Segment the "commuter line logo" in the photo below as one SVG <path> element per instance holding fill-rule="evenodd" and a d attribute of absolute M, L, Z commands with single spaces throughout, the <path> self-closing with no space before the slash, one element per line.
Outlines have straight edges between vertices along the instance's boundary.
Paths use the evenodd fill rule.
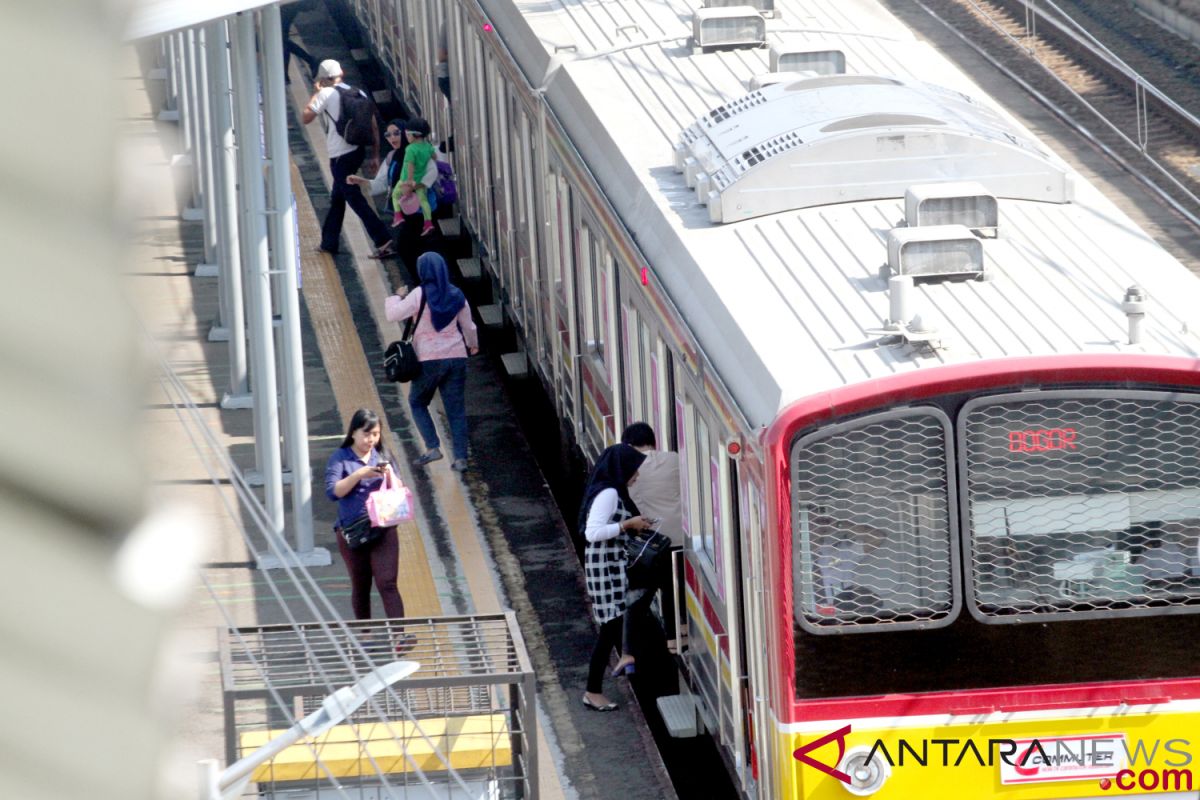
<path fill-rule="evenodd" d="M 837 730 L 800 747 L 793 752 L 793 757 L 802 763 L 833 777 L 846 784 L 851 784 L 851 776 L 838 769 L 836 765 L 841 763 L 845 753 L 845 737 L 851 732 L 851 724 Z M 832 741 L 837 741 L 838 753 L 833 766 L 818 761 L 808 755 L 810 751 L 819 749 Z"/>

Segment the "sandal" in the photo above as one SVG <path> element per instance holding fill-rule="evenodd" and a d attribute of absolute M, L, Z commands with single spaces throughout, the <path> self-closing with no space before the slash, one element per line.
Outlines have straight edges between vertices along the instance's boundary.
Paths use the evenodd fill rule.
<path fill-rule="evenodd" d="M 381 247 L 368 257 L 372 259 L 379 260 L 395 256 L 396 254 L 394 244 L 390 242 Z"/>

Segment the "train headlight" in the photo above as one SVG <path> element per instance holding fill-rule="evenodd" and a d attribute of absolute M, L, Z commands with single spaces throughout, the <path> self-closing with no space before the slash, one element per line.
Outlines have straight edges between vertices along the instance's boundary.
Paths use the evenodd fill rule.
<path fill-rule="evenodd" d="M 891 772 L 890 765 L 877 753 L 870 757 L 870 747 L 855 747 L 848 750 L 838 766 L 840 770 L 850 776 L 851 782 L 842 786 L 853 795 L 862 796 L 870 795 L 878 791 L 890 776 Z"/>

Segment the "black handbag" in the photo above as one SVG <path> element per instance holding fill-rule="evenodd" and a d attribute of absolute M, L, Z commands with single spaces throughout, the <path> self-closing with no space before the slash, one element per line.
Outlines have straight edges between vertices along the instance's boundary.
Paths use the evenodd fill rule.
<path fill-rule="evenodd" d="M 654 586 L 656 573 L 669 555 L 671 541 L 669 537 L 659 532 L 650 530 L 630 531 L 625 534 L 626 572 L 627 583 L 632 587 L 649 588 Z"/>
<path fill-rule="evenodd" d="M 381 538 L 388 529 L 372 526 L 369 515 L 364 515 L 341 529 L 341 533 L 350 549 L 353 550 L 361 548 L 374 542 Z"/>
<path fill-rule="evenodd" d="M 408 321 L 401 340 L 392 342 L 385 351 L 384 368 L 387 380 L 394 382 L 410 382 L 421 374 L 421 363 L 418 358 L 413 345 L 412 340 L 416 325 L 425 307 L 425 298 L 423 290 L 419 309 L 416 316 Z"/>

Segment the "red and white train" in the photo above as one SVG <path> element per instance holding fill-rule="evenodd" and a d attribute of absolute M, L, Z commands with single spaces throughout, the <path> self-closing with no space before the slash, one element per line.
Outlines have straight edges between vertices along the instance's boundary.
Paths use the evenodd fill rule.
<path fill-rule="evenodd" d="M 683 458 L 689 685 L 746 798 L 1083 798 L 1103 795 L 1193 797 L 1200 784 L 1200 733 L 1200 341 L 1195 332 L 1200 282 L 941 55 L 872 0 L 747 0 L 748 5 L 672 0 L 354 0 L 378 54 L 439 134 L 454 133 L 461 209 L 530 363 L 590 458 L 635 420 L 648 420 Z M 452 102 L 440 95 L 434 79 L 440 41 L 445 40 Z"/>

